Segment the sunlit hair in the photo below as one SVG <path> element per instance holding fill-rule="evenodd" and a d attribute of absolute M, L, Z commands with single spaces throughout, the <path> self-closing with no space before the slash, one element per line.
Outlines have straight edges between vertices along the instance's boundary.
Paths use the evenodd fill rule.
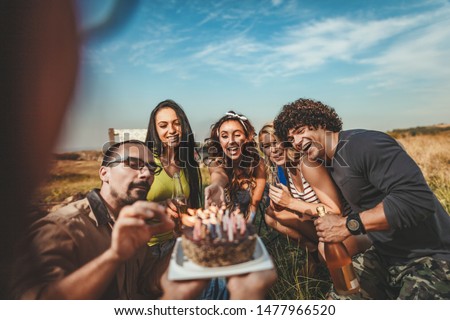
<path fill-rule="evenodd" d="M 276 136 L 274 127 L 273 122 L 265 124 L 258 133 L 258 137 L 259 147 L 262 153 L 264 154 L 263 141 L 263 136 L 268 135 L 278 143 L 280 142 L 280 139 Z M 286 151 L 286 160 L 285 167 L 292 167 L 297 165 L 300 160 L 302 153 L 297 151 L 291 147 L 282 146 Z M 271 158 L 265 156 L 266 172 L 268 178 L 272 173 L 271 168 L 276 165 L 269 159 Z"/>
<path fill-rule="evenodd" d="M 270 122 L 263 125 L 258 134 L 258 139 L 260 151 L 264 153 L 263 142 L 263 135 L 269 135 L 274 138 L 277 142 L 279 141 L 275 134 L 274 125 L 273 127 L 273 122 Z"/>
<path fill-rule="evenodd" d="M 119 142 L 110 145 L 105 149 L 107 150 L 103 150 L 103 157 L 102 161 L 101 166 L 107 166 L 111 162 L 122 156 L 118 153 L 119 148 L 123 145 L 128 144 L 141 145 L 147 148 L 146 144 L 143 142 L 139 140 L 127 140 Z"/>
<path fill-rule="evenodd" d="M 254 174 L 254 170 L 258 165 L 261 158 L 258 151 L 255 139 L 255 130 L 252 124 L 244 115 L 235 113 L 234 111 L 229 111 L 215 123 L 211 127 L 210 136 L 205 141 L 204 149 L 208 156 L 212 158 L 218 158 L 223 159 L 224 169 L 231 182 L 231 186 L 230 191 L 232 192 L 241 188 L 243 185 L 248 184 L 251 188 L 253 190 L 256 184 Z M 220 144 L 219 134 L 221 126 L 228 121 L 235 121 L 241 124 L 247 141 L 241 147 L 241 151 L 242 155 L 237 167 L 234 167 L 232 161 L 225 153 Z M 236 171 L 237 168 L 241 169 L 239 175 Z"/>
<path fill-rule="evenodd" d="M 133 140 L 126 140 L 114 143 L 108 143 L 103 146 L 103 156 L 101 166 L 103 166 L 107 167 L 110 163 L 110 162 L 115 160 L 122 157 L 120 156 L 119 150 L 121 146 L 130 144 L 137 145 L 141 145 L 145 147 L 146 148 L 148 147 L 145 143 L 139 140 L 135 140 L 131 139 Z M 101 185 L 103 185 L 103 181 L 102 180 Z M 150 148 L 149 151 L 151 151 Z"/>
<path fill-rule="evenodd" d="M 334 109 L 326 105 L 319 101 L 301 98 L 291 103 L 285 105 L 278 116 L 274 119 L 274 127 L 277 136 L 287 142 L 287 135 L 289 130 L 304 126 L 310 126 L 317 130 L 320 126 L 328 131 L 337 132 L 342 131 L 342 121 Z"/>
<path fill-rule="evenodd" d="M 270 157 L 265 154 L 264 151 L 263 144 L 263 140 L 262 140 L 264 135 L 267 135 L 275 137 L 274 132 L 273 123 L 271 122 L 266 124 L 261 128 L 261 129 L 258 134 L 258 138 L 259 146 L 260 150 L 264 156 L 265 167 L 266 179 L 268 181 L 273 181 L 273 175 L 275 164 L 271 161 Z"/>
<path fill-rule="evenodd" d="M 147 135 L 145 141 L 147 144 L 152 146 L 152 150 L 155 156 L 160 158 L 163 151 L 164 146 L 156 130 L 156 113 L 162 109 L 167 108 L 174 110 L 180 122 L 182 135 L 181 138 L 180 143 L 175 151 L 175 155 L 176 159 L 179 163 L 179 167 L 184 171 L 188 181 L 190 190 L 189 203 L 191 207 L 196 208 L 200 207 L 201 201 L 201 197 L 200 193 L 201 187 L 201 175 L 198 163 L 196 159 L 195 140 L 189 121 L 183 109 L 174 100 L 166 100 L 161 102 L 155 107 L 151 113 L 148 126 Z"/>

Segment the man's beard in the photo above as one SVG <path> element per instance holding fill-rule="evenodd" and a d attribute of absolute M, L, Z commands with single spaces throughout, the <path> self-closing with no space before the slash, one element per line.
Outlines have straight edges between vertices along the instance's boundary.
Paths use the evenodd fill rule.
<path fill-rule="evenodd" d="M 111 191 L 111 195 L 115 198 L 116 198 L 122 207 L 128 205 L 130 205 L 139 200 L 145 200 L 148 193 L 150 187 L 148 183 L 146 182 L 141 182 L 137 183 L 131 183 L 125 195 L 126 196 L 119 196 L 119 193 L 113 189 Z M 138 186 L 142 186 L 146 187 L 146 190 L 138 189 L 133 189 Z M 136 196 L 133 196 L 132 193 L 133 190 L 135 190 L 137 194 Z"/>

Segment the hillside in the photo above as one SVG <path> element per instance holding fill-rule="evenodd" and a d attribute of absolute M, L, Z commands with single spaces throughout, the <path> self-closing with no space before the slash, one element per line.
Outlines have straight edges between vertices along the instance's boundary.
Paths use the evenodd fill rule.
<path fill-rule="evenodd" d="M 450 124 L 444 124 L 442 123 L 440 124 L 428 126 L 421 126 L 413 128 L 400 129 L 396 129 L 387 132 L 388 134 L 397 139 L 400 138 L 411 136 L 426 135 L 438 135 L 444 133 L 449 133 L 450 131 Z"/>

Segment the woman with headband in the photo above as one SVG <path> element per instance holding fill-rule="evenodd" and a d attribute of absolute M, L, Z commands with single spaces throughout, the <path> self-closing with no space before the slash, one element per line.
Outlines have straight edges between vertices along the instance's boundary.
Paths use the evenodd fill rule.
<path fill-rule="evenodd" d="M 252 220 L 257 209 L 258 205 L 261 200 L 265 184 L 265 173 L 264 164 L 258 152 L 255 138 L 255 130 L 251 123 L 245 116 L 238 114 L 233 111 L 229 111 L 221 118 L 216 123 L 212 125 L 210 135 L 205 146 L 209 157 L 205 161 L 209 168 L 211 179 L 211 185 L 205 189 L 205 202 L 207 206 L 213 203 L 238 206 L 241 211 L 248 219 Z"/>

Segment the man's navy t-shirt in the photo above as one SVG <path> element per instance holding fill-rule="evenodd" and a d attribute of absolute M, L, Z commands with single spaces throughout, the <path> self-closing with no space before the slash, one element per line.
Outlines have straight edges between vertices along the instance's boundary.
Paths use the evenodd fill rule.
<path fill-rule="evenodd" d="M 383 202 L 385 214 L 391 229 L 384 231 L 367 233 L 376 249 L 392 263 L 401 263 L 414 258 L 425 256 L 431 256 L 435 258 L 450 261 L 450 217 L 439 202 L 428 186 L 419 167 L 396 141 L 388 135 L 381 132 L 365 130 L 350 130 L 339 132 L 339 140 L 334 157 L 328 169 L 331 175 L 353 212 L 360 212 L 370 209 Z"/>

